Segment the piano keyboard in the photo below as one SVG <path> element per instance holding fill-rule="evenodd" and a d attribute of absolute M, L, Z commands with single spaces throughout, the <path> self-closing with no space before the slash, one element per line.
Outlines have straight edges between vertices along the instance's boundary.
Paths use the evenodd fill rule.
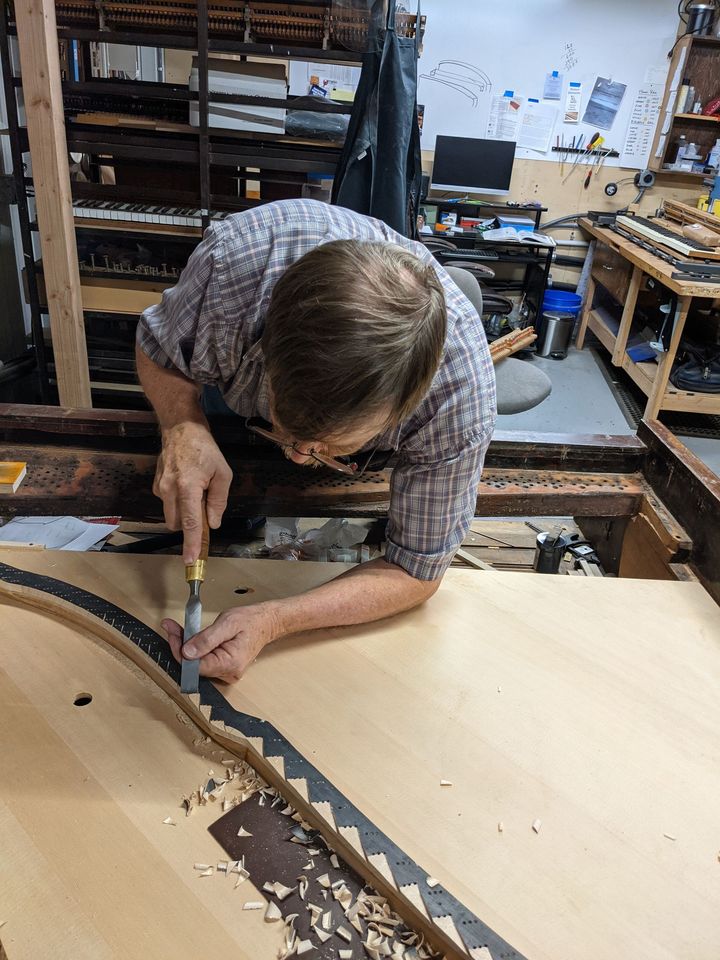
<path fill-rule="evenodd" d="M 615 219 L 618 225 L 635 234 L 679 253 L 686 257 L 717 259 L 719 255 L 715 249 L 679 235 L 665 228 L 658 221 L 636 216 L 626 216 L 620 215 Z"/>
<path fill-rule="evenodd" d="M 73 213 L 75 218 L 80 219 L 102 220 L 110 222 L 136 223 L 163 226 L 202 228 L 202 217 L 200 209 L 154 205 L 93 200 L 73 200 Z M 230 213 L 214 211 L 210 217 L 211 221 L 224 220 Z"/>

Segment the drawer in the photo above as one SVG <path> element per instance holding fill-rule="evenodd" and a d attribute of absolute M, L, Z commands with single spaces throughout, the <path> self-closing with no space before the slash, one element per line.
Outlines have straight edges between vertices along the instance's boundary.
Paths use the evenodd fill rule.
<path fill-rule="evenodd" d="M 628 291 L 633 269 L 632 264 L 606 244 L 598 241 L 596 247 L 592 270 L 592 277 L 606 289 L 611 296 L 620 304 L 624 304 Z"/>

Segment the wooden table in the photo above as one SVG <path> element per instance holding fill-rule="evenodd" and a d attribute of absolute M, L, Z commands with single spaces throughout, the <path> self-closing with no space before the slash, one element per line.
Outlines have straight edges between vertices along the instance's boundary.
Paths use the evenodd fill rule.
<path fill-rule="evenodd" d="M 605 960 L 612 956 L 642 960 L 716 960 L 720 941 L 720 828 L 716 811 L 720 788 L 720 611 L 698 584 L 450 571 L 439 593 L 421 609 L 376 625 L 325 631 L 282 641 L 264 652 L 240 684 L 222 691 L 236 708 L 269 721 L 405 852 L 528 960 Z M 10 960 L 214 956 L 269 960 L 276 955 L 279 932 L 239 908 L 253 889 L 229 890 L 218 876 L 199 880 L 191 865 L 224 856 L 205 831 L 207 818 L 181 818 L 177 802 L 219 759 L 193 745 L 194 733 L 177 719 L 178 706 L 114 651 L 38 611 L 4 604 L 0 636 L 0 907 L 0 938 Z M 179 559 L 1 550 L 0 561 L 67 580 L 110 600 L 153 627 L 169 612 L 181 617 L 186 591 Z M 203 594 L 206 620 L 226 607 L 304 590 L 337 574 L 338 565 L 212 559 Z M 82 690 L 93 694 L 92 704 L 78 709 L 72 699 Z"/>
<path fill-rule="evenodd" d="M 597 279 L 591 275 L 582 312 L 577 340 L 578 349 L 582 349 L 588 327 L 612 355 L 612 363 L 625 371 L 648 397 L 643 419 L 656 419 L 660 410 L 672 410 L 720 415 L 720 395 L 680 390 L 668 382 L 680 344 L 693 298 L 720 298 L 720 285 L 672 278 L 675 269 L 672 265 L 649 253 L 631 241 L 605 228 L 599 227 L 587 218 L 581 218 L 578 222 L 582 229 L 614 251 L 632 266 L 632 274 L 618 331 L 612 330 L 601 313 L 593 307 Z M 639 291 L 645 277 L 652 277 L 678 296 L 669 349 L 661 357 L 658 362 L 634 362 L 626 352 Z"/>

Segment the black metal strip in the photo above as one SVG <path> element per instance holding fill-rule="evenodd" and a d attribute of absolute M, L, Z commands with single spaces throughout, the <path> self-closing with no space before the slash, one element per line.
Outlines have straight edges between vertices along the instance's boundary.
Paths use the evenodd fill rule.
<path fill-rule="evenodd" d="M 310 802 L 329 802 L 338 827 L 355 827 L 361 838 L 366 857 L 384 853 L 399 888 L 412 884 L 417 885 L 428 913 L 434 919 L 448 917 L 452 919 L 468 951 L 486 946 L 493 960 L 525 960 L 521 955 L 440 885 L 430 888 L 426 884 L 427 873 L 382 832 L 303 756 L 268 722 L 236 710 L 209 680 L 200 678 L 200 705 L 210 708 L 210 720 L 233 728 L 243 737 L 261 738 L 265 757 L 283 757 L 286 779 L 305 779 Z M 181 668 L 171 655 L 166 641 L 145 624 L 117 606 L 72 584 L 0 563 L 0 580 L 25 587 L 60 598 L 108 624 L 130 641 L 178 684 Z"/>

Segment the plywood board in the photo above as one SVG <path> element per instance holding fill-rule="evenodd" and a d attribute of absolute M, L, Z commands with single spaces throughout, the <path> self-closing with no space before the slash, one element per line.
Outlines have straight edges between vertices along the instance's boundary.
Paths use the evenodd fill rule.
<path fill-rule="evenodd" d="M 720 613 L 698 584 L 450 571 L 437 596 L 421 609 L 379 624 L 289 639 L 265 651 L 241 683 L 222 692 L 240 710 L 268 720 L 406 853 L 495 931 L 532 960 L 570 956 L 577 960 L 604 960 L 608 955 L 715 960 L 720 926 L 719 840 L 715 800 L 720 790 L 720 766 L 716 759 L 720 722 Z M 186 596 L 179 559 L 29 553 L 3 551 L 0 560 L 77 583 L 119 605 L 154 627 L 170 611 L 179 616 Z M 203 596 L 207 620 L 229 605 L 285 595 L 326 580 L 337 571 L 333 565 L 213 560 Z M 41 662 L 42 638 L 60 629 L 32 613 L 32 656 L 17 655 L 17 645 L 2 637 L 1 669 L 31 702 L 32 667 Z M 233 592 L 241 585 L 254 591 L 239 598 Z"/>

